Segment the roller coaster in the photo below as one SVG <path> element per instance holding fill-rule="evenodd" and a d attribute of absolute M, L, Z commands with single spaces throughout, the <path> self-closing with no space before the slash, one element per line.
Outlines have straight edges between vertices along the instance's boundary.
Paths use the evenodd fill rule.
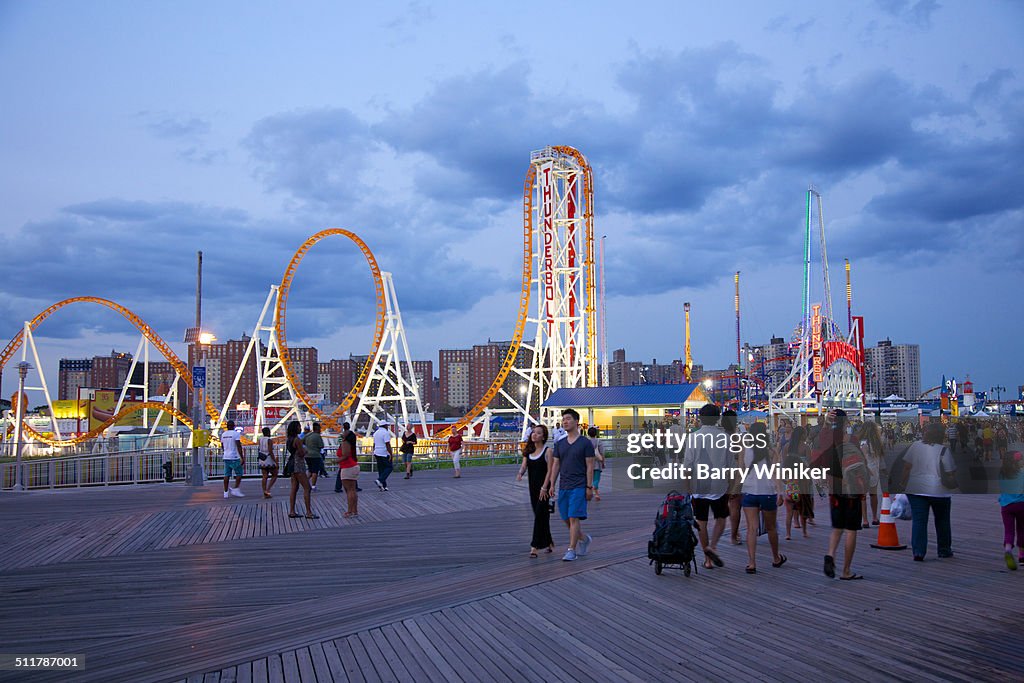
<path fill-rule="evenodd" d="M 503 395 L 523 417 L 523 429 L 547 417 L 540 406 L 552 392 L 562 387 L 597 386 L 597 331 L 592 169 L 584 156 L 571 146 L 551 146 L 532 153 L 523 188 L 522 272 L 520 298 L 512 340 L 499 371 L 480 400 L 453 424 L 432 436 L 439 439 L 472 426 L 496 411 L 488 408 L 496 396 Z M 269 356 L 261 358 L 264 380 L 271 374 L 265 370 L 275 359 L 283 377 L 284 403 L 335 430 L 340 418 L 367 400 L 378 407 L 382 394 L 378 393 L 375 403 L 366 391 L 370 379 L 394 381 L 391 375 L 403 373 L 396 339 L 405 342 L 390 274 L 382 272 L 371 249 L 355 232 L 331 227 L 306 238 L 287 264 L 280 284 L 273 285 L 256 330 L 269 333 Z M 20 350 L 23 363 L 33 354 L 39 385 L 24 388 L 43 392 L 51 415 L 52 431 L 46 434 L 33 428 L 19 409 L 20 425 L 26 437 L 59 449 L 96 438 L 126 415 L 143 410 L 166 414 L 194 432 L 201 425 L 172 404 L 179 388 L 195 392 L 195 383 L 190 369 L 139 315 L 111 300 L 93 296 L 76 296 L 55 303 L 28 320 L 0 353 L 0 373 Z M 32 333 L 59 309 L 86 304 L 100 305 L 119 313 L 141 333 L 147 372 L 150 344 L 176 372 L 172 388 L 163 402 L 149 401 L 146 385 L 142 403 L 122 406 L 132 375 L 130 371 L 113 414 L 86 433 L 65 437 L 60 432 Z M 288 345 L 286 320 L 291 285 L 305 255 L 322 240 L 341 236 L 353 242 L 365 257 L 375 285 L 376 309 L 373 337 L 367 359 L 349 393 L 332 412 L 325 414 L 302 385 Z M 222 412 L 206 397 L 202 408 L 215 433 L 223 426 Z M 504 390 L 505 381 L 515 372 L 526 389 L 520 397 Z M 265 384 L 260 384 L 260 416 L 269 392 Z M 392 352 L 381 347 L 386 336 L 393 340 Z M 283 419 L 271 427 L 276 433 L 284 423 Z M 238 382 L 237 376 L 224 408 Z M 517 361 L 522 353 L 530 362 Z M 265 323 L 271 309 L 272 324 Z"/>

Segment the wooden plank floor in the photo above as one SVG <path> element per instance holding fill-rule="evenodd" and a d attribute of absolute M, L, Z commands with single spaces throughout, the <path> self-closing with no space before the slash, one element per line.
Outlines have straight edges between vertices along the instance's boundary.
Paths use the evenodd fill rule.
<path fill-rule="evenodd" d="M 676 569 L 657 577 L 643 556 L 656 506 L 665 491 L 611 487 L 586 524 L 595 538 L 590 556 L 570 564 L 558 561 L 567 536 L 563 527 L 552 525 L 560 552 L 531 560 L 526 555 L 531 520 L 524 485 L 511 483 L 514 467 L 475 468 L 456 483 L 441 473 L 421 473 L 408 481 L 392 478 L 392 492 L 363 491 L 360 522 L 341 519 L 342 496 L 321 492 L 313 500 L 321 520 L 293 520 L 279 514 L 284 500 L 222 499 L 218 486 L 195 491 L 174 485 L 0 497 L 0 572 L 6 652 L 85 652 L 88 668 L 70 678 L 57 672 L 33 674 L 29 680 L 124 681 L 210 681 L 637 680 L 785 679 L 819 677 L 837 680 L 1020 680 L 1024 675 L 1023 571 L 1008 573 L 1000 558 L 1001 525 L 994 495 L 958 496 L 953 504 L 954 559 L 935 560 L 933 539 L 928 561 L 914 564 L 904 552 L 873 551 L 862 533 L 854 567 L 868 579 L 852 583 L 829 580 L 820 572 L 828 521 L 821 518 L 809 538 L 781 542 L 789 563 L 773 570 L 763 536 L 757 576 L 744 574 L 745 547 L 720 547 L 726 567 L 686 578 Z M 900 539 L 909 542 L 909 522 L 899 522 Z M 12 672 L 0 672 L 0 680 L 17 680 Z"/>

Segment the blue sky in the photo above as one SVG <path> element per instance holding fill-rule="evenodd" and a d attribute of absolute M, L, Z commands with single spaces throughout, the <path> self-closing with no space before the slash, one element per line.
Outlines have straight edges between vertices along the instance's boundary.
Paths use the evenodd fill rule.
<path fill-rule="evenodd" d="M 694 360 L 721 368 L 735 356 L 731 273 L 743 271 L 743 341 L 757 344 L 790 332 L 800 317 L 801 240 L 806 187 L 813 182 L 823 193 L 836 308 L 844 317 L 842 258 L 853 262 L 855 314 L 864 314 L 869 345 L 881 338 L 921 344 L 923 385 L 937 384 L 942 374 L 971 377 L 980 387 L 1024 384 L 1020 290 L 1024 236 L 1024 8 L 1019 3 L 889 0 L 877 2 L 665 3 L 300 3 L 0 2 L 0 82 L 6 95 L 0 114 L 0 182 L 0 327 L 9 340 L 23 321 L 57 300 L 90 293 L 131 308 L 174 344 L 194 317 L 194 251 L 205 254 L 204 321 L 224 340 L 251 329 L 268 291 L 303 238 L 325 227 L 345 227 L 360 234 L 395 280 L 414 357 L 436 360 L 436 350 L 511 336 L 517 301 L 521 188 L 532 150 L 556 144 L 578 147 L 595 167 L 596 233 L 607 235 L 608 344 L 636 359 L 667 361 L 682 355 L 682 301 L 692 301 Z M 306 258 L 292 290 L 288 323 L 290 342 L 317 345 L 323 359 L 367 352 L 373 308 L 369 275 L 354 246 L 324 241 Z M 45 362 L 136 348 L 137 334 L 113 312 L 83 306 L 53 315 L 37 332 Z"/>

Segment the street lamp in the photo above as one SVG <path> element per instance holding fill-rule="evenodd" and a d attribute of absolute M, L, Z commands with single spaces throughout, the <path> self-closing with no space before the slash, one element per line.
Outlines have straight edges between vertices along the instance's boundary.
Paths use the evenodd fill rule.
<path fill-rule="evenodd" d="M 205 373 L 206 347 L 217 339 L 210 332 L 199 332 L 196 338 L 199 345 L 200 357 L 200 366 L 204 371 L 203 387 L 194 387 L 193 396 L 193 437 L 192 464 L 190 485 L 200 487 L 205 486 L 205 477 L 203 461 L 206 449 L 201 449 L 198 444 L 198 432 L 204 422 L 202 415 L 205 408 L 205 386 L 206 382 Z"/>
<path fill-rule="evenodd" d="M 997 415 L 1001 413 L 1001 392 L 1006 390 L 1006 388 L 1002 386 L 997 385 L 990 388 L 990 391 L 997 393 Z"/>
<path fill-rule="evenodd" d="M 24 386 L 27 373 L 31 366 L 28 362 L 22 361 L 17 364 L 19 376 L 19 385 L 17 397 L 17 407 L 16 412 L 15 435 L 16 462 L 15 469 L 15 482 L 12 490 L 24 492 L 26 489 L 22 482 L 22 423 L 24 418 L 25 404 Z"/>

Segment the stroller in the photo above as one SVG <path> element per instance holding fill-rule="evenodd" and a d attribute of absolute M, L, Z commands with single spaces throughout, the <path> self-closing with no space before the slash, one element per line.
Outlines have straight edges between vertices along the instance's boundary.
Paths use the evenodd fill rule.
<path fill-rule="evenodd" d="M 690 496 L 681 494 L 677 491 L 670 491 L 656 516 L 654 533 L 648 544 L 648 557 L 655 568 L 655 573 L 660 575 L 664 567 L 669 565 L 681 567 L 685 576 L 690 576 L 692 566 L 696 570 L 695 550 L 697 545 L 697 537 L 694 531 L 696 523 Z"/>

